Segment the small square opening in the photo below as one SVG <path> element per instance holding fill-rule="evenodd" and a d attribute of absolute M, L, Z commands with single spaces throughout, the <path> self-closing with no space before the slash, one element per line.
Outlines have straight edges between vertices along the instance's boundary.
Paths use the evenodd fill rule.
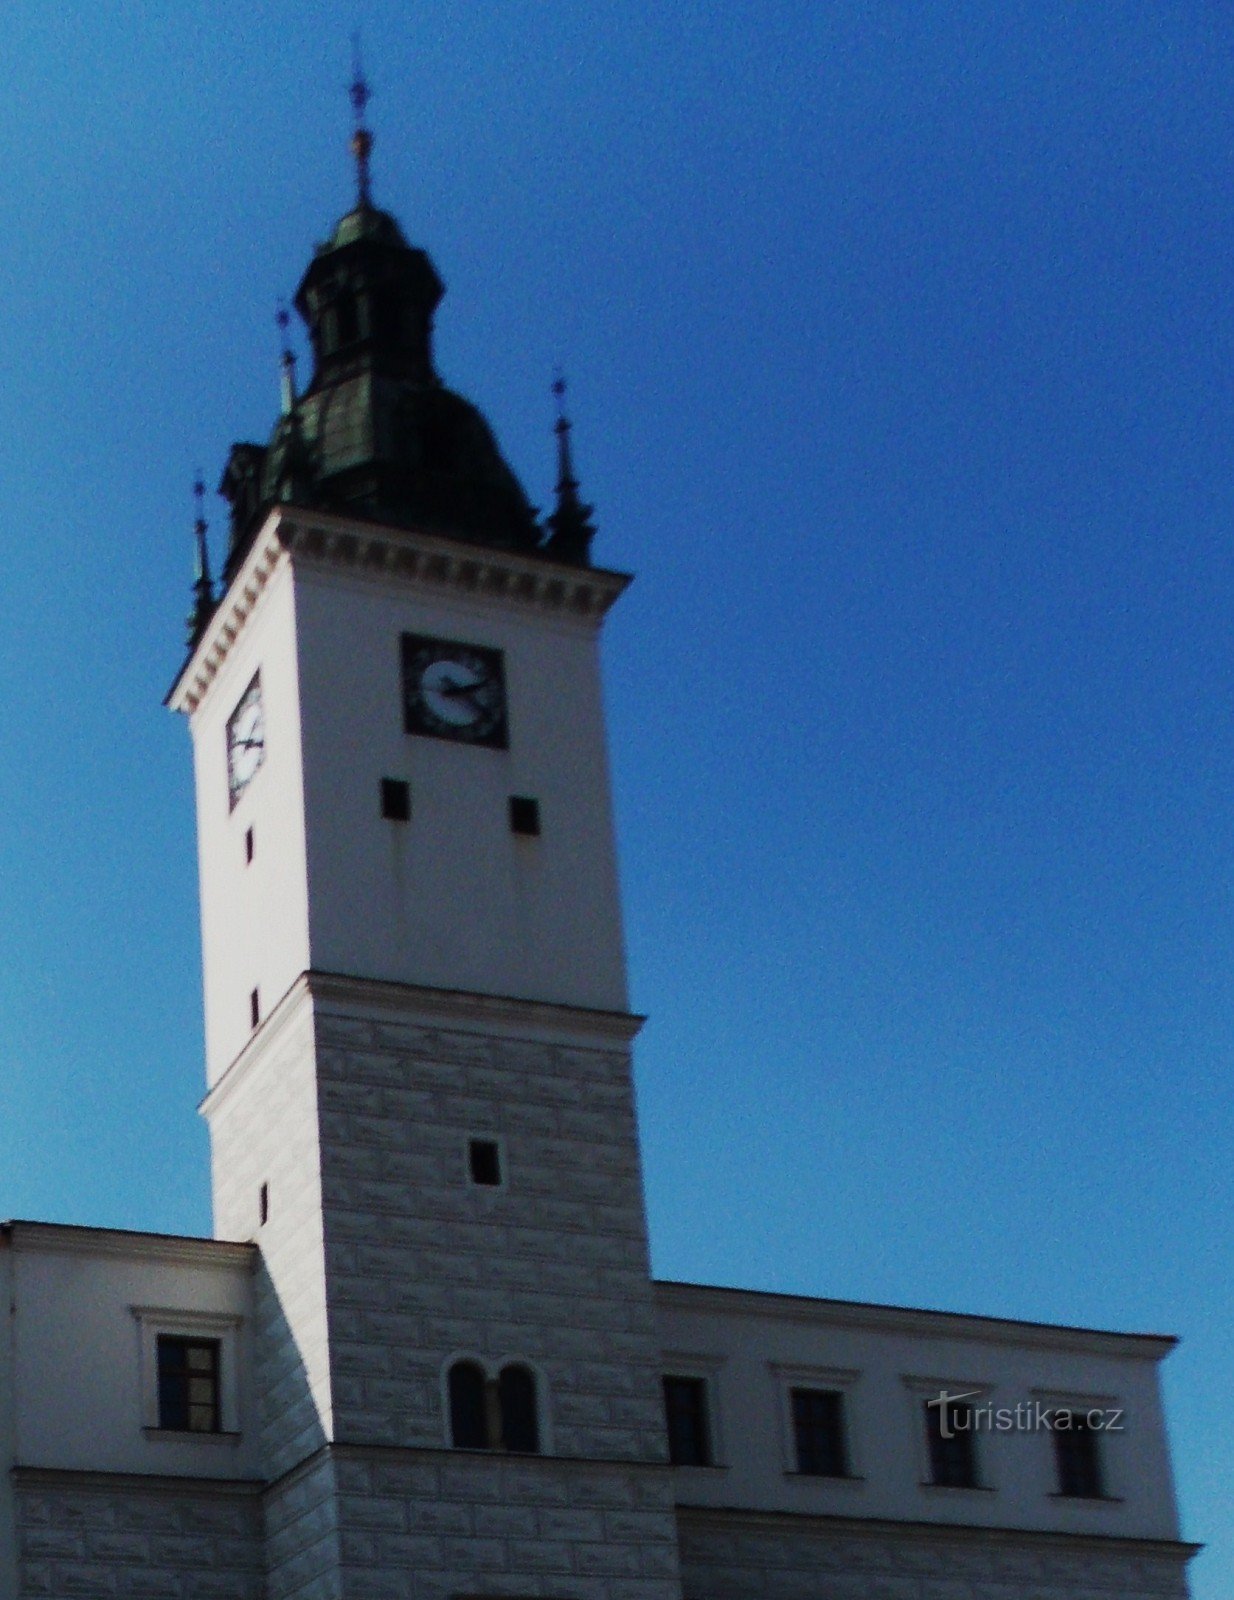
<path fill-rule="evenodd" d="M 497 1141 L 486 1139 L 471 1139 L 469 1143 L 469 1168 L 471 1180 L 474 1184 L 482 1186 L 501 1186 L 501 1164 L 499 1147 Z"/>
<path fill-rule="evenodd" d="M 541 831 L 539 802 L 535 798 L 524 796 L 511 796 L 509 800 L 510 827 L 513 833 L 530 836 L 538 836 Z"/>
<path fill-rule="evenodd" d="M 407 781 L 390 778 L 382 778 L 380 787 L 381 797 L 381 814 L 383 818 L 394 821 L 405 822 L 410 821 L 411 811 L 410 785 Z"/>

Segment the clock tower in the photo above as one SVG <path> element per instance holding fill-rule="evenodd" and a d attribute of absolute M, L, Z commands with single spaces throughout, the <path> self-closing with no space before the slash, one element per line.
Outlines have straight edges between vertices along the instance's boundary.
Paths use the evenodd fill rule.
<path fill-rule="evenodd" d="M 216 1234 L 260 1247 L 255 1347 L 273 1596 L 403 1596 L 430 1595 L 537 1594 L 680 1600 L 630 1066 L 638 1019 L 628 1013 L 597 651 L 603 619 L 629 580 L 591 562 L 589 510 L 580 503 L 561 419 L 557 510 L 541 525 L 479 410 L 440 381 L 432 354 L 432 320 L 444 290 L 433 264 L 368 197 L 369 134 L 359 129 L 360 199 L 314 254 L 294 298 L 312 347 L 312 378 L 301 394 L 286 356 L 282 414 L 267 445 L 234 445 L 222 482 L 232 522 L 219 595 L 211 587 L 202 534 L 189 655 L 169 698 L 192 727 L 198 821 L 208 1092 Z"/>

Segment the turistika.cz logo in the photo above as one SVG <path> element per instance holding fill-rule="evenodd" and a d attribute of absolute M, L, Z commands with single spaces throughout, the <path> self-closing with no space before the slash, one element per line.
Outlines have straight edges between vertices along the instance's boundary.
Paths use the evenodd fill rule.
<path fill-rule="evenodd" d="M 1125 1408 L 1053 1405 L 1039 1400 L 1022 1401 L 1013 1407 L 996 1407 L 991 1404 L 971 1405 L 981 1391 L 966 1391 L 953 1394 L 943 1389 L 938 1396 L 926 1402 L 927 1406 L 939 1409 L 939 1431 L 942 1438 L 949 1439 L 960 1433 L 995 1432 L 1067 1432 L 1074 1431 L 1115 1432 L 1124 1431 Z"/>

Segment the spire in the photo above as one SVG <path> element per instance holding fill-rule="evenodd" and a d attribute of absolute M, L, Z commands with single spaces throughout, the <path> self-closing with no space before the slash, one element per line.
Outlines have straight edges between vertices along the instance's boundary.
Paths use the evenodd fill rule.
<path fill-rule="evenodd" d="M 349 92 L 355 119 L 355 127 L 351 141 L 351 149 L 357 169 L 358 208 L 368 208 L 371 204 L 370 179 L 370 157 L 374 142 L 372 133 L 365 125 L 365 112 L 372 95 L 363 72 L 360 49 L 360 37 L 358 31 L 352 35 L 353 51 L 353 78 Z"/>
<path fill-rule="evenodd" d="M 290 316 L 285 304 L 281 302 L 275 318 L 281 334 L 282 347 L 281 356 L 281 409 L 284 416 L 290 415 L 294 411 L 297 399 L 295 357 L 290 346 L 289 334 Z"/>
<path fill-rule="evenodd" d="M 200 640 L 215 609 L 214 587 L 210 572 L 207 542 L 207 524 L 204 514 L 204 482 L 199 471 L 194 484 L 194 494 L 197 511 L 194 528 L 194 582 L 192 587 L 193 605 L 186 621 L 188 646 L 191 651 Z"/>
<path fill-rule="evenodd" d="M 561 560 L 586 564 L 595 530 L 590 520 L 592 508 L 582 503 L 578 495 L 579 485 L 573 470 L 571 442 L 571 424 L 565 413 L 566 383 L 559 372 L 551 388 L 557 402 L 557 420 L 554 427 L 558 443 L 558 474 L 555 510 L 546 520 L 551 532 L 545 547 L 547 553 Z"/>

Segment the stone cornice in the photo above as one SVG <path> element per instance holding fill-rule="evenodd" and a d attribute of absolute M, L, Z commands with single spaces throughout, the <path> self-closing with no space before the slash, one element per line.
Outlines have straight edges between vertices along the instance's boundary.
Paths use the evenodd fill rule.
<path fill-rule="evenodd" d="M 301 1013 L 307 1001 L 326 1014 L 336 1006 L 352 1017 L 360 1010 L 378 1020 L 394 1016 L 417 1023 L 434 1023 L 473 1033 L 512 1027 L 539 1036 L 552 1033 L 563 1039 L 599 1038 L 618 1044 L 629 1044 L 647 1019 L 634 1013 L 591 1009 L 522 998 L 443 989 L 313 970 L 302 973 L 285 991 L 241 1051 L 205 1095 L 198 1109 L 207 1116 L 241 1083 L 253 1061 L 267 1053 Z"/>
<path fill-rule="evenodd" d="M 205 1477 L 199 1475 L 147 1474 L 79 1469 L 61 1469 L 24 1465 L 18 1462 L 9 1469 L 12 1480 L 18 1489 L 67 1489 L 102 1493 L 183 1495 L 190 1493 L 197 1497 L 253 1499 L 261 1495 L 265 1487 L 264 1480 L 248 1478 Z"/>
<path fill-rule="evenodd" d="M 542 555 L 495 549 L 438 535 L 289 507 L 278 507 L 266 518 L 201 638 L 185 662 L 165 701 L 173 709 L 191 714 L 206 694 L 284 553 L 299 565 L 343 569 L 358 577 L 431 588 L 578 619 L 600 620 L 631 581 L 629 575 L 602 568 L 576 567 Z"/>
<path fill-rule="evenodd" d="M 707 1314 L 733 1314 L 746 1317 L 786 1320 L 799 1323 L 933 1337 L 960 1338 L 974 1342 L 1157 1361 L 1168 1355 L 1178 1342 L 1173 1336 L 1116 1332 L 1013 1320 L 971 1314 L 898 1307 L 659 1280 L 653 1283 L 657 1299 L 664 1308 Z"/>
<path fill-rule="evenodd" d="M 14 1252 L 58 1253 L 152 1260 L 230 1271 L 241 1270 L 252 1271 L 257 1259 L 256 1247 L 250 1244 L 201 1238 L 39 1222 L 16 1219 L 0 1225 L 0 1235 Z"/>
<path fill-rule="evenodd" d="M 904 1537 L 905 1533 L 940 1542 L 962 1541 L 978 1545 L 991 1543 L 1075 1550 L 1109 1551 L 1113 1547 L 1126 1554 L 1189 1561 L 1205 1546 L 1178 1540 L 1128 1535 L 915 1520 L 706 1506 L 678 1501 L 678 1520 L 719 1532 L 721 1523 L 725 1531 L 778 1532 L 814 1529 L 821 1534 L 841 1534 L 872 1538 Z"/>

